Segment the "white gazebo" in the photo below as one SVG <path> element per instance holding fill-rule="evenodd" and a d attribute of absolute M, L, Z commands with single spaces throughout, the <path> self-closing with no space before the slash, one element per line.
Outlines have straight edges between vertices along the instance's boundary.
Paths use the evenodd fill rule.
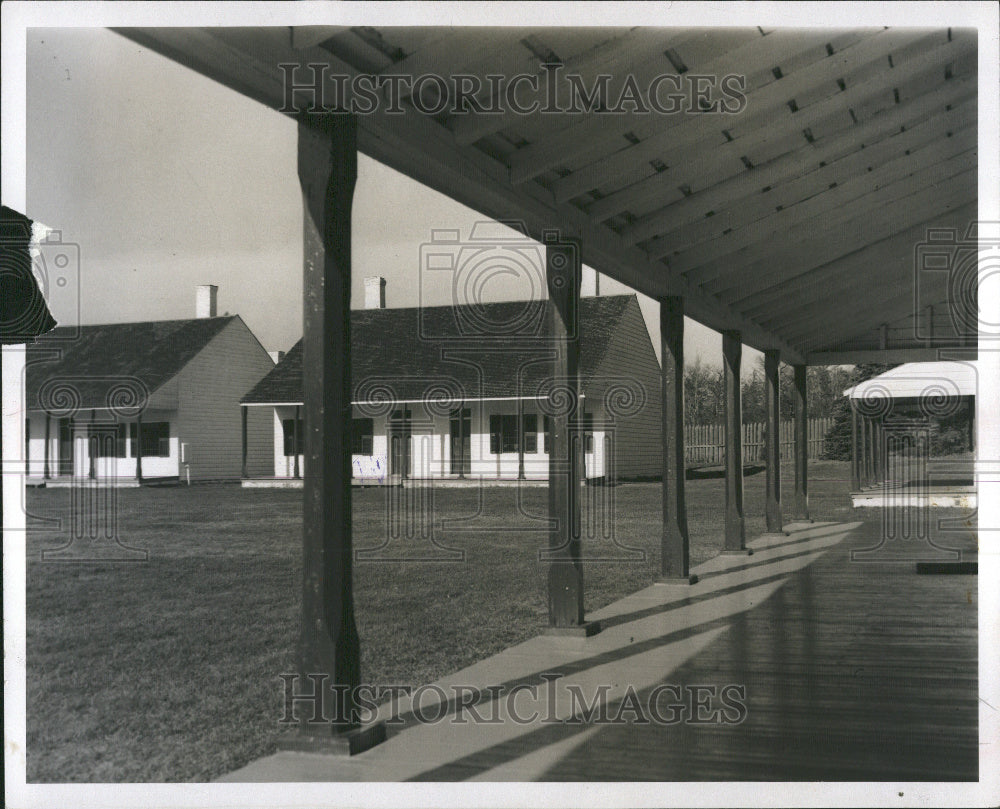
<path fill-rule="evenodd" d="M 975 508 L 976 492 L 969 462 L 949 460 L 929 461 L 929 442 L 931 426 L 934 420 L 953 415 L 963 408 L 969 411 L 969 447 L 975 450 L 975 405 L 980 373 L 976 359 L 906 363 L 845 390 L 844 395 L 850 397 L 852 410 L 852 500 L 854 506 L 953 506 Z"/>

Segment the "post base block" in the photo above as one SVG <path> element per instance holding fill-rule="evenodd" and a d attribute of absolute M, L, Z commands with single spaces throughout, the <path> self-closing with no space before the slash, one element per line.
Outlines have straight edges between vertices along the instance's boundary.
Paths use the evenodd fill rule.
<path fill-rule="evenodd" d="M 687 576 L 662 576 L 653 582 L 654 585 L 692 585 L 698 582 L 700 578 L 695 574 L 691 574 Z"/>
<path fill-rule="evenodd" d="M 346 756 L 357 755 L 385 741 L 387 737 L 385 722 L 377 722 L 372 724 L 340 732 L 332 731 L 328 734 L 313 735 L 297 732 L 287 733 L 277 741 L 279 750 Z"/>
<path fill-rule="evenodd" d="M 543 635 L 561 637 L 590 637 L 600 632 L 601 627 L 599 621 L 588 621 L 578 625 L 561 627 L 553 626 L 547 627 L 542 633 Z"/>
<path fill-rule="evenodd" d="M 748 548 L 741 549 L 724 549 L 718 554 L 724 556 L 746 556 L 753 555 L 754 551 Z"/>

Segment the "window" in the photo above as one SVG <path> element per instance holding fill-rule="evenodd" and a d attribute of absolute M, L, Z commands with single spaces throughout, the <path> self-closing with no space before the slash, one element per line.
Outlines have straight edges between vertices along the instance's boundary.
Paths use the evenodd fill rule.
<path fill-rule="evenodd" d="M 136 454 L 137 445 L 141 445 L 141 452 L 143 457 L 170 457 L 170 427 L 169 422 L 153 422 L 142 424 L 141 433 L 141 439 L 137 439 L 136 434 L 137 423 L 130 423 L 130 434 L 132 441 L 132 455 Z"/>
<path fill-rule="evenodd" d="M 515 453 L 519 451 L 518 430 L 518 416 L 514 414 L 495 414 L 490 416 L 490 451 L 493 455 L 504 453 Z M 534 453 L 538 451 L 537 414 L 524 414 L 524 453 Z"/>
<path fill-rule="evenodd" d="M 492 414 L 490 418 L 490 454 L 496 454 L 517 452 L 517 416 L 512 414 Z"/>
<path fill-rule="evenodd" d="M 302 418 L 298 419 L 286 419 L 282 420 L 283 432 L 283 454 L 287 457 L 304 454 L 304 426 Z"/>
<path fill-rule="evenodd" d="M 524 453 L 538 453 L 538 439 L 537 414 L 523 414 L 524 444 Z"/>
<path fill-rule="evenodd" d="M 352 421 L 352 439 L 351 450 L 352 454 L 368 456 L 373 455 L 373 418 L 354 418 Z"/>
<path fill-rule="evenodd" d="M 543 451 L 545 454 L 549 454 L 551 445 L 551 420 L 549 414 L 543 414 L 543 426 L 544 440 Z"/>

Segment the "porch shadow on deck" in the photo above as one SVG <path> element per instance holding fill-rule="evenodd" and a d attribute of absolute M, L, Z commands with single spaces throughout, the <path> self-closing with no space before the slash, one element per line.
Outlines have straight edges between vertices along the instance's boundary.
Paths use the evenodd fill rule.
<path fill-rule="evenodd" d="M 912 565 L 850 561 L 850 549 L 875 545 L 878 522 L 798 525 L 788 537 L 768 535 L 750 543 L 753 557 L 717 557 L 695 568 L 701 580 L 693 586 L 653 585 L 587 616 L 602 621 L 603 632 L 589 639 L 536 637 L 437 682 L 451 696 L 455 685 L 504 687 L 502 699 L 477 704 L 479 715 L 503 719 L 495 724 L 453 722 L 454 702 L 447 722 L 417 723 L 404 698 L 396 713 L 404 722 L 391 729 L 389 741 L 352 759 L 286 751 L 258 760 L 220 781 L 286 781 L 781 780 L 976 780 L 978 771 L 977 654 L 977 578 L 970 576 L 917 576 Z M 522 692 L 514 707 L 522 713 L 567 718 L 572 702 L 566 685 L 577 686 L 590 702 L 603 684 L 612 717 L 630 684 L 644 707 L 651 690 L 661 684 L 745 687 L 746 718 L 738 723 L 615 724 L 511 721 L 507 695 L 521 683 L 536 689 Z M 965 560 L 975 559 L 975 534 L 953 534 Z M 433 692 L 421 701 L 425 714 L 435 716 Z M 560 673 L 553 692 L 542 674 Z M 670 717 L 669 694 L 660 702 L 662 715 Z M 724 707 L 716 697 L 703 715 Z M 392 716 L 389 706 L 383 706 L 380 719 Z"/>

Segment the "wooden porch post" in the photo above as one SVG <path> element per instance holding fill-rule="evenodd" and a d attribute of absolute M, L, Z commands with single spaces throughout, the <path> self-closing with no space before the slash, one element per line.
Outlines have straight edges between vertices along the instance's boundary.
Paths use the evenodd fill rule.
<path fill-rule="evenodd" d="M 241 476 L 244 480 L 248 477 L 247 464 L 247 438 L 248 416 L 248 407 L 242 404 L 241 409 L 241 445 L 242 451 Z"/>
<path fill-rule="evenodd" d="M 137 481 L 141 484 L 143 481 L 142 456 L 142 442 L 141 438 L 142 428 L 142 419 L 141 414 L 137 415 L 136 432 L 136 473 Z"/>
<path fill-rule="evenodd" d="M 299 460 L 299 430 L 300 406 L 296 405 L 294 410 L 293 417 L 293 478 L 297 479 L 301 478 Z"/>
<path fill-rule="evenodd" d="M 88 429 L 86 445 L 87 447 L 89 468 L 88 473 L 88 477 L 92 479 L 96 479 L 96 459 L 97 443 L 93 430 L 93 425 L 95 422 L 95 410 L 91 408 L 90 421 L 90 425 Z"/>
<path fill-rule="evenodd" d="M 552 413 L 550 417 L 552 445 L 549 455 L 548 506 L 552 527 L 549 534 L 548 609 L 550 634 L 593 635 L 600 627 L 594 622 L 584 622 L 580 496 L 582 472 L 581 430 L 582 416 L 579 397 L 579 306 L 581 275 L 581 253 L 579 242 L 567 240 L 546 245 L 546 279 L 551 304 L 549 308 L 549 332 L 556 348 L 556 354 L 552 368 Z"/>
<path fill-rule="evenodd" d="M 876 417 L 873 421 L 874 434 L 873 451 L 874 455 L 875 477 L 876 486 L 884 484 L 883 462 L 882 441 L 883 431 L 880 417 Z"/>
<path fill-rule="evenodd" d="M 45 437 L 44 460 L 43 478 L 47 480 L 51 478 L 50 463 L 50 424 L 51 418 L 49 413 L 46 413 L 45 420 Z"/>
<path fill-rule="evenodd" d="M 875 425 L 874 418 L 869 417 L 868 422 L 868 436 L 867 457 L 868 475 L 869 485 L 873 487 L 876 483 L 875 454 Z"/>
<path fill-rule="evenodd" d="M 807 396 L 807 365 L 793 365 L 794 377 L 793 396 L 794 414 L 794 471 L 795 487 L 793 505 L 793 516 L 796 521 L 811 521 L 808 505 L 808 419 Z"/>
<path fill-rule="evenodd" d="M 722 332 L 724 376 L 725 434 L 725 540 L 723 553 L 748 553 L 745 543 L 745 527 L 743 503 L 742 430 L 740 374 L 742 346 L 740 331 L 727 330 Z"/>
<path fill-rule="evenodd" d="M 465 437 L 464 432 L 464 400 L 460 400 L 458 410 L 458 477 L 464 480 L 464 441 Z M 471 412 L 470 414 L 470 422 L 471 420 Z"/>
<path fill-rule="evenodd" d="M 662 522 L 660 583 L 696 583 L 697 576 L 690 574 L 689 537 L 686 512 L 685 481 L 684 400 L 684 299 L 680 296 L 666 296 L 659 300 L 662 363 L 661 382 L 662 420 L 661 424 L 662 478 Z"/>
<path fill-rule="evenodd" d="M 853 400 L 850 400 L 851 404 L 851 468 L 852 480 L 851 485 L 853 491 L 859 491 L 861 487 L 860 464 L 860 437 L 859 433 L 860 429 L 858 413 L 853 404 Z"/>
<path fill-rule="evenodd" d="M 305 433 L 302 620 L 298 648 L 299 679 L 295 691 L 306 696 L 319 692 L 320 702 L 300 706 L 298 730 L 286 744 L 292 748 L 356 754 L 385 739 L 385 725 L 359 727 L 355 710 L 354 692 L 359 684 L 360 645 L 355 623 L 352 588 L 351 379 L 351 208 L 357 173 L 356 116 L 344 113 L 303 114 L 298 124 L 298 174 L 303 200 L 304 224 L 304 293 L 303 380 Z"/>
<path fill-rule="evenodd" d="M 781 533 L 783 521 L 780 492 L 780 416 L 779 377 L 780 351 L 768 349 L 765 353 L 765 383 L 766 437 L 765 455 L 766 465 L 766 502 L 765 511 L 767 532 L 772 533 Z"/>
<path fill-rule="evenodd" d="M 524 447 L 524 416 L 523 399 L 519 398 L 517 401 L 517 429 L 518 451 L 518 480 L 525 480 Z"/>
<path fill-rule="evenodd" d="M 976 449 L 976 442 L 975 419 L 976 412 L 975 401 L 975 396 L 968 398 L 968 413 L 969 417 L 968 424 L 969 424 L 968 431 L 969 450 L 974 452 Z"/>

